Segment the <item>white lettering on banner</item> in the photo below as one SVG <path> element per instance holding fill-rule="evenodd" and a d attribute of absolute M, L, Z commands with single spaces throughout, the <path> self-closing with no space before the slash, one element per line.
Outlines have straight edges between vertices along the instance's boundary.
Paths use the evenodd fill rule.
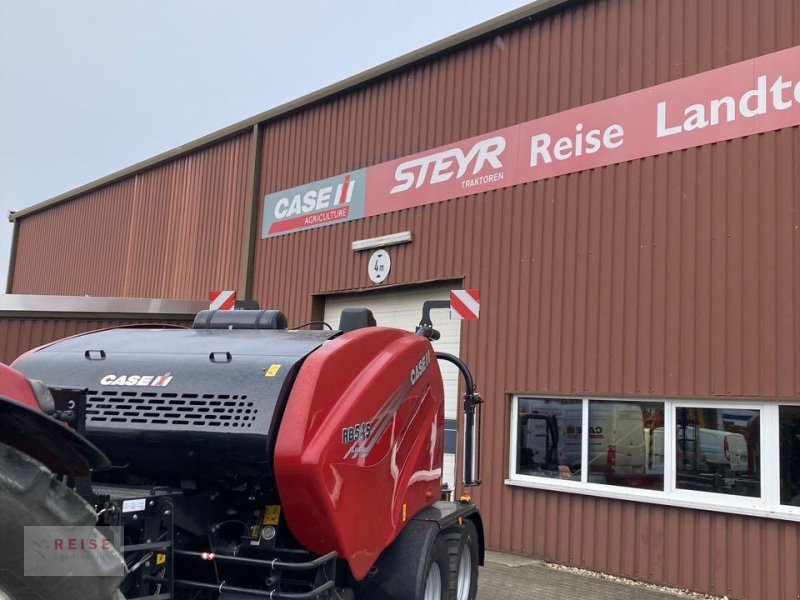
<path fill-rule="evenodd" d="M 455 174 L 456 180 L 464 176 L 470 164 L 474 164 L 472 171 L 473 176 L 478 174 L 487 162 L 493 169 L 501 169 L 503 166 L 499 158 L 506 146 L 506 139 L 500 135 L 476 142 L 466 156 L 460 148 L 454 148 L 419 158 L 404 162 L 397 166 L 395 173 L 395 180 L 400 183 L 391 189 L 390 194 L 404 192 L 412 187 L 419 188 L 426 182 L 426 177 L 430 184 L 440 183 L 451 179 Z M 427 170 L 432 165 L 429 179 Z M 457 166 L 457 170 L 453 172 L 454 162 Z"/>
<path fill-rule="evenodd" d="M 355 186 L 355 181 L 348 179 L 335 187 L 335 195 L 333 186 L 326 186 L 319 189 L 309 190 L 302 194 L 295 194 L 291 200 L 287 197 L 280 198 L 275 204 L 274 213 L 276 219 L 283 219 L 289 217 L 302 215 L 334 207 L 351 202 Z M 346 191 L 344 199 L 342 190 L 346 185 Z"/>
<path fill-rule="evenodd" d="M 347 217 L 348 212 L 348 208 L 343 208 L 318 214 L 313 214 L 306 217 L 303 224 L 309 226 L 326 222 L 339 220 Z"/>
<path fill-rule="evenodd" d="M 461 181 L 462 188 L 468 188 L 504 180 L 504 172 L 496 172 L 493 173 Z"/>
<path fill-rule="evenodd" d="M 553 145 L 552 156 L 550 149 L 552 140 L 550 134 L 544 133 L 531 136 L 531 146 L 530 167 L 538 166 L 540 158 L 545 164 L 550 164 L 554 158 L 561 161 L 587 154 L 594 154 L 603 148 L 612 149 L 620 147 L 624 141 L 624 131 L 622 126 L 618 124 L 612 124 L 603 130 L 593 129 L 583 134 L 583 124 L 579 123 L 575 126 L 576 136 L 559 138 Z"/>
<path fill-rule="evenodd" d="M 683 123 L 667 126 L 668 106 L 666 101 L 658 102 L 657 107 L 657 138 L 665 137 L 717 125 L 721 122 L 733 122 L 740 116 L 747 119 L 766 114 L 770 104 L 773 109 L 783 111 L 793 107 L 792 96 L 796 102 L 800 103 L 800 82 L 784 81 L 782 74 L 768 88 L 768 77 L 762 75 L 757 78 L 756 87 L 746 92 L 737 100 L 730 96 L 712 99 L 707 106 L 703 104 L 692 104 L 683 110 Z M 794 86 L 793 93 L 786 94 L 786 90 L 790 90 Z"/>

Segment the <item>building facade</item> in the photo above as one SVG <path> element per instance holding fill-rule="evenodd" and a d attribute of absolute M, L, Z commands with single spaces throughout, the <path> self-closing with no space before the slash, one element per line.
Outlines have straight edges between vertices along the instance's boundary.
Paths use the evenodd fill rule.
<path fill-rule="evenodd" d="M 239 297 L 284 310 L 292 323 L 335 319 L 342 306 L 369 305 L 381 323 L 413 327 L 424 299 L 446 299 L 449 289 L 480 289 L 480 319 L 459 323 L 433 313 L 446 331 L 442 341 L 471 364 L 484 399 L 481 487 L 473 492 L 487 521 L 487 544 L 498 549 L 642 580 L 738 598 L 795 598 L 800 592 L 800 351 L 800 8 L 794 0 L 543 0 L 299 100 L 12 215 L 15 227 L 8 293 L 203 300 L 211 289 L 236 289 Z M 378 284 L 370 278 L 372 252 L 352 243 L 404 232 L 404 243 L 383 246 L 392 263 Z M 458 431 L 456 384 L 450 383 L 447 418 Z M 449 454 L 456 463 L 462 440 L 453 436 Z"/>

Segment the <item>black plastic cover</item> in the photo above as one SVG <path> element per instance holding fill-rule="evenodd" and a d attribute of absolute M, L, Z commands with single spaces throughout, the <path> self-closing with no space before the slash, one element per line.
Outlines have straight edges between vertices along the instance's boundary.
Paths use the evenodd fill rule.
<path fill-rule="evenodd" d="M 117 465 L 129 465 L 133 470 L 179 472 L 183 478 L 217 477 L 236 464 L 236 472 L 262 473 L 270 465 L 275 433 L 295 376 L 304 358 L 339 332 L 236 329 L 112 329 L 69 338 L 22 357 L 13 365 L 27 377 L 41 380 L 50 386 L 88 389 L 86 435 Z"/>
<path fill-rule="evenodd" d="M 282 330 L 287 329 L 287 319 L 283 312 L 276 310 L 206 310 L 198 313 L 195 317 L 192 328 L 197 329 L 263 329 Z"/>
<path fill-rule="evenodd" d="M 344 308 L 341 313 L 339 329 L 344 332 L 352 331 L 363 328 L 376 326 L 376 321 L 371 310 L 364 308 Z"/>

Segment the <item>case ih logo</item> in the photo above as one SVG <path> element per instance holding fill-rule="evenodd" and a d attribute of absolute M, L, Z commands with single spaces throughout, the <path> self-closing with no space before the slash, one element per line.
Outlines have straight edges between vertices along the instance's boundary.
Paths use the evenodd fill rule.
<path fill-rule="evenodd" d="M 266 237 L 323 226 L 364 216 L 364 204 L 366 180 L 366 169 L 360 169 L 342 175 L 267 195 L 265 199 L 264 221 L 262 225 L 262 237 Z"/>
<path fill-rule="evenodd" d="M 168 372 L 162 375 L 122 375 L 110 374 L 105 376 L 100 380 L 100 384 L 106 386 L 123 386 L 128 387 L 137 386 L 160 387 L 167 387 L 173 378 L 172 373 Z"/>
<path fill-rule="evenodd" d="M 416 384 L 428 368 L 431 362 L 430 352 L 426 352 L 418 362 L 412 369 L 410 375 L 410 383 L 412 387 Z"/>

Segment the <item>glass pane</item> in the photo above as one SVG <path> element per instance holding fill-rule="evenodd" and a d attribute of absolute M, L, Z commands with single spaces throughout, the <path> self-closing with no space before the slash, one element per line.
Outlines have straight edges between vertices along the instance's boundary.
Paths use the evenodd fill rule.
<path fill-rule="evenodd" d="M 544 399 L 520 398 L 517 418 L 518 436 L 517 459 L 517 473 L 569 480 L 580 481 L 581 451 L 582 401 L 569 399 Z"/>
<path fill-rule="evenodd" d="M 780 454 L 780 486 L 781 504 L 796 506 L 800 506 L 800 406 L 781 406 L 779 410 Z"/>
<path fill-rule="evenodd" d="M 760 497 L 760 411 L 753 409 L 715 408 L 697 408 L 677 407 L 676 412 L 676 456 L 677 488 L 682 489 L 755 497 Z"/>
<path fill-rule="evenodd" d="M 592 400 L 589 409 L 589 465 L 588 482 L 656 490 L 664 490 L 664 404 L 659 402 L 619 402 Z"/>

